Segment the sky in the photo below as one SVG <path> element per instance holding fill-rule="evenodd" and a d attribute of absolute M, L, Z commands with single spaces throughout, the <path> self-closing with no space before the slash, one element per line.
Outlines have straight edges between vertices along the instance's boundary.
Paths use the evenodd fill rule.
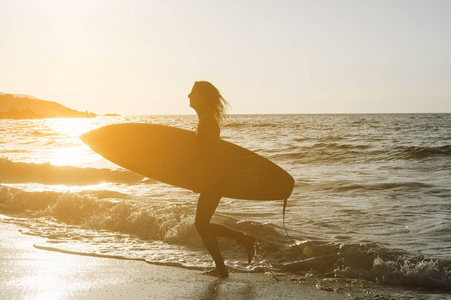
<path fill-rule="evenodd" d="M 351 1 L 219 0 L 194 1 L 172 0 L 157 1 L 147 0 L 28 0 L 0 0 L 0 92 L 31 95 L 42 99 L 56 101 L 71 108 L 98 113 L 141 114 L 193 114 L 187 97 L 195 80 L 207 80 L 214 84 L 231 104 L 231 114 L 262 113 L 392 113 L 451 112 L 451 0 L 402 1 L 358 0 Z"/>

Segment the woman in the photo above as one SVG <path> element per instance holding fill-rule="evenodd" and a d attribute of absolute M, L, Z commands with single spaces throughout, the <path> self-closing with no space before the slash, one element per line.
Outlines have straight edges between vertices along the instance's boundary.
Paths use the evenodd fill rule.
<path fill-rule="evenodd" d="M 201 171 L 201 193 L 198 202 L 195 222 L 195 226 L 201 237 L 205 246 L 211 255 L 217 267 L 206 274 L 217 276 L 224 278 L 228 276 L 228 272 L 217 243 L 216 236 L 227 237 L 235 240 L 244 246 L 250 263 L 254 255 L 254 250 L 255 238 L 221 225 L 210 223 L 212 216 L 218 205 L 227 181 L 227 174 L 222 151 L 220 148 L 220 125 L 226 116 L 225 113 L 228 103 L 211 83 L 204 81 L 199 81 L 194 84 L 191 93 L 187 96 L 190 100 L 190 106 L 196 111 L 199 120 L 197 130 L 196 140 L 198 149 L 197 153 Z"/>

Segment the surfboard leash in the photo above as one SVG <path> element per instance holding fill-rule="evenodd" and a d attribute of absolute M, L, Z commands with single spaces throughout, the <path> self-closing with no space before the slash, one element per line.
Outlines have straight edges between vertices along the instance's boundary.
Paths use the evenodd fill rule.
<path fill-rule="evenodd" d="M 280 249 L 280 248 L 276 246 L 272 243 L 257 237 L 256 236 L 256 240 L 263 242 L 280 252 L 285 255 L 302 264 L 303 262 L 301 261 L 297 258 L 296 257 L 281 250 Z"/>
<path fill-rule="evenodd" d="M 283 251 L 278 247 L 272 243 L 260 238 L 256 237 L 257 240 L 265 243 L 283 254 L 302 264 L 304 264 L 304 256 L 302 252 L 291 236 L 288 233 L 285 222 L 285 215 L 287 204 L 287 199 L 284 200 L 283 211 L 283 224 L 285 232 L 287 236 L 296 247 L 301 255 L 301 260 L 298 258 L 294 256 Z"/>

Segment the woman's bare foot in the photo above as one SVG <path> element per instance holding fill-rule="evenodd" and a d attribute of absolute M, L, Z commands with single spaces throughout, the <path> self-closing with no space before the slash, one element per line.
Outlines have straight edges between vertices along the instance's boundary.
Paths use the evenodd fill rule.
<path fill-rule="evenodd" d="M 227 278 L 229 276 L 228 271 L 227 269 L 222 269 L 214 268 L 213 270 L 207 271 L 201 274 L 206 275 L 213 276 L 221 278 Z"/>
<path fill-rule="evenodd" d="M 248 259 L 248 263 L 250 264 L 255 254 L 255 237 L 249 235 L 245 235 L 244 238 L 243 245 L 245 248 L 247 255 Z"/>

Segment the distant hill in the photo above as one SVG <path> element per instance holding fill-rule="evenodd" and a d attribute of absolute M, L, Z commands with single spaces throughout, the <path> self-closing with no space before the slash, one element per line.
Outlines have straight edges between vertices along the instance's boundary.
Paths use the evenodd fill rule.
<path fill-rule="evenodd" d="M 71 109 L 63 105 L 53 101 L 42 100 L 28 95 L 17 95 L 0 93 L 0 119 L 25 119 L 48 118 L 56 118 L 60 117 L 71 118 L 89 118 L 96 117 L 97 115 L 88 111 L 82 112 Z"/>

